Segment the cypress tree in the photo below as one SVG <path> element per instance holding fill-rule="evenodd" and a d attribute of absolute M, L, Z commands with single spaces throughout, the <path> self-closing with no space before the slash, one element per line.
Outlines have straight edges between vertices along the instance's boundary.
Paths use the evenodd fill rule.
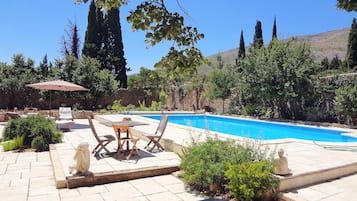
<path fill-rule="evenodd" d="M 255 32 L 253 42 L 253 46 L 254 48 L 258 48 L 258 49 L 262 47 L 264 43 L 263 41 L 262 28 L 261 21 L 258 20 L 255 27 Z"/>
<path fill-rule="evenodd" d="M 80 39 L 78 33 L 78 28 L 76 24 L 74 24 L 72 28 L 72 33 L 71 50 L 71 55 L 77 59 L 79 59 L 79 53 L 80 49 L 79 51 Z"/>
<path fill-rule="evenodd" d="M 348 66 L 349 68 L 353 68 L 357 66 L 357 27 L 356 18 L 354 18 L 352 23 L 350 31 L 348 40 L 347 55 L 347 60 Z"/>
<path fill-rule="evenodd" d="M 119 82 L 119 87 L 122 88 L 127 88 L 126 61 L 124 57 L 124 49 L 122 39 L 121 27 L 120 22 L 119 12 L 119 8 L 114 8 L 110 10 L 109 10 L 107 14 L 107 21 L 108 39 L 109 41 L 108 46 L 106 50 L 107 51 L 108 61 L 111 72 L 115 74 L 116 78 Z"/>
<path fill-rule="evenodd" d="M 107 57 L 108 35 L 108 30 L 103 13 L 100 9 L 101 8 L 97 8 L 96 16 L 97 22 L 97 29 L 98 31 L 96 36 L 97 38 L 96 45 L 98 48 L 97 56 L 96 57 L 97 59 L 100 63 L 101 64 L 100 69 L 110 69 L 106 66 L 107 60 L 106 62 Z"/>
<path fill-rule="evenodd" d="M 329 65 L 330 66 L 328 57 L 325 56 L 321 62 L 321 67 L 322 65 L 323 70 L 325 70 L 329 69 Z"/>
<path fill-rule="evenodd" d="M 274 18 L 273 30 L 272 33 L 272 40 L 277 39 L 277 34 L 276 19 L 276 15 Z"/>
<path fill-rule="evenodd" d="M 41 61 L 38 69 L 39 76 L 42 78 L 47 78 L 47 77 L 49 74 L 49 68 L 47 54 L 45 54 L 45 56 L 43 58 L 42 63 Z"/>
<path fill-rule="evenodd" d="M 94 0 L 92 0 L 89 11 L 88 16 L 88 22 L 87 29 L 85 34 L 85 38 L 83 47 L 82 54 L 92 58 L 96 58 L 99 50 L 98 45 L 98 32 L 99 34 L 97 18 L 96 6 Z"/>
<path fill-rule="evenodd" d="M 245 56 L 245 45 L 243 33 L 243 31 L 242 29 L 240 36 L 240 42 L 238 54 L 238 59 L 244 58 Z"/>

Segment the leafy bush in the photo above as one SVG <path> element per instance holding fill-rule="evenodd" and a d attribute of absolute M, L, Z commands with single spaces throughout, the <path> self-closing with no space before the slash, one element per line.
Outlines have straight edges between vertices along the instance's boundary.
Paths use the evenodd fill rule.
<path fill-rule="evenodd" d="M 37 136 L 32 140 L 31 147 L 35 149 L 37 150 L 35 151 L 39 151 L 39 152 L 48 150 L 49 148 L 48 144 L 45 141 L 43 136 Z"/>
<path fill-rule="evenodd" d="M 27 147 L 31 147 L 33 139 L 37 137 L 37 136 L 41 136 L 47 146 L 47 151 L 49 144 L 57 143 L 61 142 L 62 137 L 62 133 L 56 130 L 56 126 L 55 122 L 51 119 L 39 115 L 30 116 L 25 118 L 10 120 L 4 130 L 3 136 L 5 141 L 14 139 L 17 137 L 23 136 L 24 137 L 23 141 L 23 145 Z"/>
<path fill-rule="evenodd" d="M 262 198 L 264 192 L 270 189 L 275 189 L 278 185 L 278 181 L 276 177 L 272 174 L 274 167 L 272 161 L 262 160 L 263 161 L 251 162 L 247 162 L 239 164 L 232 164 L 228 165 L 228 170 L 224 173 L 229 181 L 228 186 L 230 193 L 233 196 L 238 200 L 242 200 L 249 201 L 258 198 Z"/>
<path fill-rule="evenodd" d="M 125 107 L 121 105 L 121 100 L 115 100 L 110 108 L 111 109 L 118 112 L 121 112 L 125 110 Z"/>
<path fill-rule="evenodd" d="M 255 160 L 256 152 L 250 148 L 235 144 L 233 141 L 225 141 L 216 139 L 208 138 L 205 142 L 194 145 L 188 149 L 185 153 L 186 153 L 181 162 L 180 167 L 184 170 L 182 175 L 184 180 L 199 190 L 203 191 L 208 190 L 211 184 L 218 184 L 218 189 L 221 193 L 225 192 L 225 185 L 227 184 L 227 180 L 225 176 L 225 172 L 228 168 L 227 164 L 234 163 L 241 163 Z"/>
<path fill-rule="evenodd" d="M 334 106 L 336 112 L 339 116 L 340 121 L 343 121 L 348 124 L 353 125 L 356 123 L 357 113 L 357 109 L 355 106 L 357 103 L 357 84 L 353 84 L 355 85 L 351 85 L 339 88 L 340 89 L 336 90 L 336 94 Z"/>
<path fill-rule="evenodd" d="M 18 149 L 23 147 L 24 136 L 18 136 L 20 137 L 15 137 L 14 139 L 7 141 L 6 141 L 0 144 L 3 146 L 4 151 L 8 151 Z"/>

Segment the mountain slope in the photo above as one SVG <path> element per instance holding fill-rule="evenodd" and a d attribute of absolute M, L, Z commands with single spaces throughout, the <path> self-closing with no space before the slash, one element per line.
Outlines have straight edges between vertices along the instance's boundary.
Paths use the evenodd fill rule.
<path fill-rule="evenodd" d="M 344 59 L 346 54 L 347 48 L 347 44 L 349 32 L 350 28 L 345 28 L 345 29 L 330 31 L 318 34 L 312 35 L 294 36 L 286 40 L 293 39 L 299 42 L 305 42 L 310 43 L 313 56 L 315 60 L 320 61 L 325 57 L 328 57 L 330 60 L 337 55 L 340 59 Z M 207 57 L 207 58 L 214 66 L 216 65 L 217 57 L 220 56 L 225 64 L 234 64 L 238 51 L 238 47 L 233 49 L 218 53 Z M 202 72 L 208 72 L 211 67 L 207 65 L 203 65 L 201 71 Z M 246 47 L 247 52 L 248 47 Z"/>

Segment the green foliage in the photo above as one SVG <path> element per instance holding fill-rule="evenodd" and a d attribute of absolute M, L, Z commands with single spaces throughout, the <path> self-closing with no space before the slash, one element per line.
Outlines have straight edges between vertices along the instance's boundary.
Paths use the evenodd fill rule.
<path fill-rule="evenodd" d="M 125 111 L 125 107 L 121 105 L 121 100 L 115 100 L 111 106 L 110 109 L 115 110 L 113 111 L 121 112 Z"/>
<path fill-rule="evenodd" d="M 4 140 L 11 140 L 23 136 L 23 145 L 27 147 L 31 147 L 33 139 L 39 136 L 43 139 L 47 146 L 47 149 L 49 144 L 57 143 L 61 142 L 62 138 L 62 133 L 56 130 L 56 126 L 54 121 L 48 118 L 39 115 L 30 116 L 25 118 L 10 120 L 6 126 L 3 134 Z"/>
<path fill-rule="evenodd" d="M 312 75 L 317 72 L 318 66 L 312 59 L 310 53 L 310 48 L 305 44 L 299 44 L 292 41 L 283 41 L 273 40 L 268 47 L 261 47 L 260 49 L 252 48 L 243 60 L 240 60 L 237 66 L 239 79 L 238 86 L 239 96 L 244 107 L 252 103 L 268 108 L 272 111 L 277 111 L 277 116 L 281 118 L 300 119 L 304 119 L 305 107 L 313 104 L 315 95 L 315 77 Z"/>
<path fill-rule="evenodd" d="M 86 56 L 82 56 L 82 59 L 79 64 L 77 68 L 72 72 L 73 76 L 73 81 L 89 89 L 90 89 L 90 93 L 92 97 L 98 97 L 102 96 L 111 95 L 117 91 L 118 87 L 118 83 L 115 78 L 107 69 L 99 70 L 98 69 L 99 64 L 98 60 Z"/>
<path fill-rule="evenodd" d="M 166 91 L 161 90 L 159 94 L 159 98 L 160 102 L 162 105 L 166 105 L 167 104 L 167 100 L 168 96 L 165 92 Z"/>
<path fill-rule="evenodd" d="M 153 101 L 151 103 L 150 110 L 153 111 L 160 111 L 162 107 L 161 102 L 157 103 L 159 102 Z"/>
<path fill-rule="evenodd" d="M 131 76 L 130 77 L 128 81 L 128 89 L 131 90 L 144 90 L 144 92 L 148 95 L 157 94 L 163 87 L 161 83 L 162 83 L 163 78 L 159 76 L 158 72 L 156 70 L 152 70 L 142 67 L 141 66 L 139 74 Z"/>
<path fill-rule="evenodd" d="M 184 25 L 184 18 L 176 12 L 170 12 L 164 4 L 160 1 L 145 1 L 137 6 L 135 10 L 130 12 L 130 16 L 127 18 L 128 22 L 132 23 L 132 30 L 140 30 L 147 31 L 145 36 L 146 38 L 145 42 L 153 46 L 162 41 L 168 40 L 169 41 L 174 41 L 179 46 L 193 46 L 196 42 L 204 37 L 204 35 L 198 32 L 197 28 Z"/>
<path fill-rule="evenodd" d="M 207 88 L 207 94 L 210 99 L 214 100 L 219 98 L 223 100 L 222 108 L 224 114 L 224 102 L 231 94 L 231 89 L 233 86 L 233 74 L 228 67 L 221 67 L 221 69 L 217 67 L 217 68 L 213 69 L 209 75 L 208 77 Z"/>
<path fill-rule="evenodd" d="M 337 5 L 336 6 L 341 9 L 343 9 L 349 12 L 353 11 L 357 11 L 357 2 L 354 0 L 338 0 L 337 3 Z"/>
<path fill-rule="evenodd" d="M 46 142 L 43 136 L 37 136 L 32 140 L 31 145 L 32 148 L 36 149 L 36 151 L 40 152 L 49 150 L 49 146 Z"/>
<path fill-rule="evenodd" d="M 245 107 L 243 109 L 241 113 L 244 115 L 251 116 L 262 116 L 264 114 L 262 110 L 264 109 L 259 105 L 251 104 L 247 104 L 249 105 L 245 105 Z"/>
<path fill-rule="evenodd" d="M 229 181 L 228 186 L 230 193 L 233 196 L 238 200 L 243 200 L 248 201 L 262 198 L 264 192 L 271 190 L 276 189 L 278 185 L 278 181 L 272 173 L 274 171 L 273 162 L 266 160 L 260 160 L 262 161 L 251 162 L 247 162 L 239 164 L 232 164 L 228 165 L 228 170 L 224 173 Z"/>
<path fill-rule="evenodd" d="M 96 3 L 98 7 L 104 10 L 109 10 L 113 8 L 119 8 L 119 7 L 127 4 L 128 2 L 128 0 L 95 0 Z M 86 3 L 89 1 L 87 0 L 75 0 L 76 3 L 82 3 L 80 2 Z"/>
<path fill-rule="evenodd" d="M 184 151 L 185 154 L 182 159 L 180 166 L 183 171 L 182 175 L 184 180 L 198 189 L 202 191 L 209 189 L 210 184 L 217 184 L 220 192 L 225 192 L 225 185 L 227 184 L 227 180 L 224 174 L 228 167 L 227 164 L 238 164 L 246 162 L 258 160 L 264 156 L 252 147 L 235 144 L 233 141 L 226 141 L 209 138 L 205 142 L 196 144 Z"/>
<path fill-rule="evenodd" d="M 261 21 L 258 20 L 256 23 L 255 30 L 255 32 L 253 40 L 253 47 L 258 49 L 262 47 L 264 44 L 263 38 L 262 29 Z"/>
<path fill-rule="evenodd" d="M 21 148 L 23 147 L 24 137 L 24 135 L 20 136 L 18 136 L 11 140 L 6 141 L 2 143 L 1 142 L 1 146 L 3 146 L 4 151 L 9 151 Z"/>
<path fill-rule="evenodd" d="M 357 113 L 357 107 L 356 109 L 357 101 L 357 85 L 355 82 L 354 84 L 339 88 L 336 92 L 335 102 L 334 103 L 336 113 L 340 116 L 339 117 L 340 121 L 344 121 L 348 124 L 352 124 L 352 125 L 356 123 Z"/>
<path fill-rule="evenodd" d="M 348 67 L 351 68 L 355 68 L 357 65 L 357 25 L 356 18 L 354 18 L 352 23 L 349 35 L 347 49 L 347 59 Z M 357 4 L 356 2 L 356 6 L 357 8 Z"/>
<path fill-rule="evenodd" d="M 238 52 L 238 58 L 236 59 L 240 59 L 245 57 L 245 45 L 243 33 L 243 31 L 242 29 L 240 36 L 240 40 Z"/>

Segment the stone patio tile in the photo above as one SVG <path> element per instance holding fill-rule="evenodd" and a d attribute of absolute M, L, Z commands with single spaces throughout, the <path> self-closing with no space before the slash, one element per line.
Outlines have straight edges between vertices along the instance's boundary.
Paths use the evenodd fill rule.
<path fill-rule="evenodd" d="M 163 176 L 158 176 L 153 178 L 153 180 L 161 184 L 162 185 L 167 186 L 165 185 L 173 184 L 182 183 L 182 180 L 181 180 L 176 177 L 172 175 L 161 175 Z"/>
<path fill-rule="evenodd" d="M 58 196 L 58 192 L 57 190 L 54 186 L 50 185 L 52 186 L 45 186 L 32 188 L 30 187 L 28 196 L 44 196 L 53 194 L 57 194 Z"/>
<path fill-rule="evenodd" d="M 143 178 L 132 180 L 127 181 L 134 186 L 139 185 L 137 184 L 142 184 L 153 183 L 154 181 L 152 177 L 146 177 L 148 178 Z"/>
<path fill-rule="evenodd" d="M 44 186 L 50 186 L 54 184 L 54 182 L 55 182 L 53 177 L 37 177 L 35 178 L 31 178 L 30 183 L 29 181 L 30 187 L 30 188 L 34 188 Z"/>
<path fill-rule="evenodd" d="M 40 167 L 32 169 L 30 173 L 29 174 L 30 178 L 45 177 L 53 177 L 53 172 L 52 167 Z"/>
<path fill-rule="evenodd" d="M 0 176 L 0 181 L 5 180 L 18 179 L 25 178 L 22 175 L 21 171 L 16 171 L 14 172 L 6 172 L 5 174 L 1 175 Z"/>
<path fill-rule="evenodd" d="M 10 164 L 11 163 L 16 163 L 17 157 L 18 157 L 18 153 L 15 153 L 3 152 L 8 154 L 3 156 L 5 157 L 3 157 L 1 162 L 4 163 Z"/>
<path fill-rule="evenodd" d="M 17 193 L 15 194 L 7 194 L 6 197 L 6 201 L 26 201 L 27 199 L 27 193 Z M 3 198 L 5 196 L 3 196 L 0 194 Z"/>
<path fill-rule="evenodd" d="M 137 187 L 128 182 L 117 182 L 115 183 L 107 184 L 105 185 L 108 190 L 114 197 L 118 197 L 123 196 L 133 198 L 131 197 L 136 197 L 143 196 L 143 194 L 139 191 Z"/>
<path fill-rule="evenodd" d="M 43 195 L 33 196 L 29 196 L 27 200 L 28 201 L 46 201 L 44 200 L 53 201 L 61 201 L 60 196 L 59 198 L 58 192 L 56 192 L 54 193 Z"/>
<path fill-rule="evenodd" d="M 0 185 L 0 191 L 4 189 L 5 189 L 9 188 L 11 183 L 11 179 L 5 179 L 1 177 L 1 174 L 0 177 L 0 182 L 1 180 Z"/>
<path fill-rule="evenodd" d="M 190 193 L 177 193 L 179 194 L 174 194 L 182 200 L 185 201 L 195 201 L 206 200 L 207 198 L 203 196 L 199 195 L 197 195 Z"/>
<path fill-rule="evenodd" d="M 322 200 L 327 197 L 325 193 L 320 192 L 310 188 L 306 188 L 304 189 L 300 189 L 296 190 L 297 194 L 297 196 L 305 198 L 308 198 L 309 201 L 317 201 Z"/>
<path fill-rule="evenodd" d="M 170 191 L 172 193 L 176 194 L 186 192 L 186 187 L 184 183 L 182 181 L 181 183 L 171 184 L 165 185 L 164 187 Z"/>
<path fill-rule="evenodd" d="M 143 183 L 134 185 L 142 194 L 146 196 L 148 195 L 160 193 L 164 192 L 168 192 L 168 190 L 161 185 L 156 182 L 150 182 L 146 183 Z"/>
<path fill-rule="evenodd" d="M 81 196 L 86 195 L 96 194 L 101 193 L 108 192 L 108 189 L 104 186 L 106 185 L 95 185 L 97 186 L 86 187 L 82 187 L 78 188 L 78 190 Z"/>
<path fill-rule="evenodd" d="M 83 195 L 76 197 L 64 198 L 60 200 L 62 201 L 105 201 L 103 197 L 99 194 L 91 194 L 89 195 Z"/>
<path fill-rule="evenodd" d="M 179 201 L 183 200 L 174 194 L 170 192 L 163 192 L 161 193 L 157 193 L 146 196 L 149 199 L 147 200 L 154 201 L 169 201 L 167 200 L 174 201 Z"/>
<path fill-rule="evenodd" d="M 73 189 L 69 189 L 65 188 L 63 189 L 58 189 L 61 200 L 65 199 L 66 198 L 79 197 L 80 195 L 80 193 L 77 188 Z"/>
<path fill-rule="evenodd" d="M 328 183 L 324 183 L 312 186 L 310 188 L 314 190 L 318 191 L 327 195 L 331 195 L 340 193 L 344 191 L 346 189 L 342 188 L 339 187 L 335 185 L 334 186 L 332 182 L 326 182 Z"/>
<path fill-rule="evenodd" d="M 20 162 L 22 163 L 8 164 L 7 169 L 7 171 L 14 171 L 27 169 L 28 171 L 30 168 L 30 162 Z"/>
<path fill-rule="evenodd" d="M 113 171 L 116 169 L 114 169 L 110 166 L 107 164 L 103 164 L 99 165 L 95 164 L 91 164 L 90 169 L 90 171 L 95 172 L 93 173 L 100 172 L 106 172 Z"/>
<path fill-rule="evenodd" d="M 13 187 L 17 187 L 28 186 L 30 181 L 29 178 L 22 178 L 20 179 L 12 179 L 10 182 L 10 186 Z M 1 183 L 3 182 L 2 180 Z"/>
<path fill-rule="evenodd" d="M 6 174 L 5 173 L 7 169 L 8 164 L 7 166 L 7 164 L 2 164 L 0 161 L 0 175 Z"/>

